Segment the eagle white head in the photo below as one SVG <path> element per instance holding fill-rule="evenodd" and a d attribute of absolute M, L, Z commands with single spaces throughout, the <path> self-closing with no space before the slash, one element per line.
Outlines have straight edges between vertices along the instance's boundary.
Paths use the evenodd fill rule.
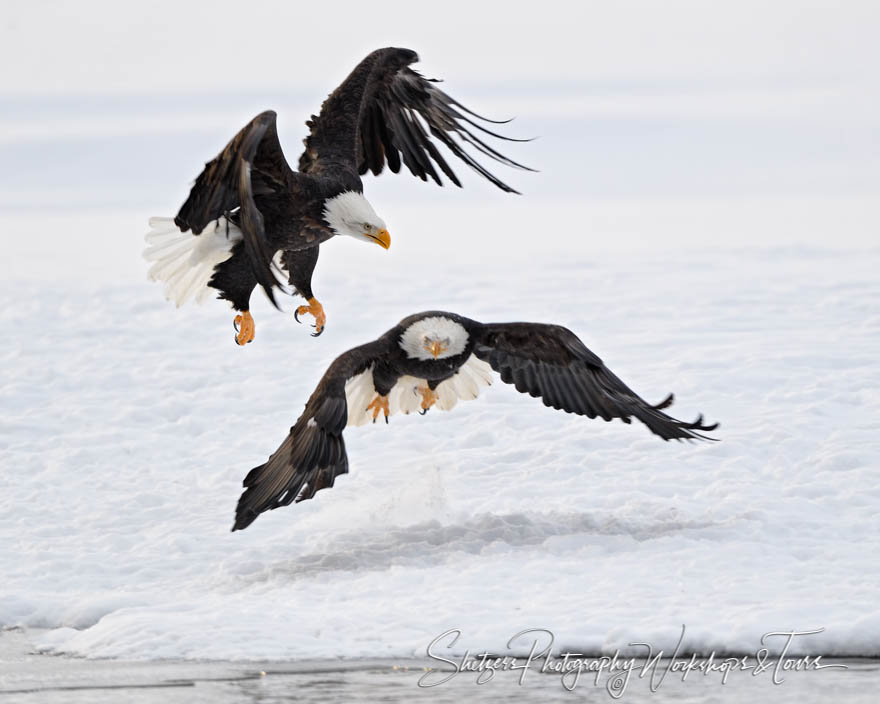
<path fill-rule="evenodd" d="M 406 352 L 407 357 L 427 361 L 455 356 L 462 353 L 466 346 L 469 336 L 467 330 L 459 323 L 443 316 L 432 316 L 415 321 L 404 330 L 399 342 L 400 347 Z"/>
<path fill-rule="evenodd" d="M 336 235 L 346 235 L 369 242 L 373 242 L 388 250 L 390 246 L 390 236 L 383 221 L 375 212 L 370 204 L 362 194 L 354 191 L 347 191 L 332 198 L 327 199 L 324 203 L 323 217 Z"/>

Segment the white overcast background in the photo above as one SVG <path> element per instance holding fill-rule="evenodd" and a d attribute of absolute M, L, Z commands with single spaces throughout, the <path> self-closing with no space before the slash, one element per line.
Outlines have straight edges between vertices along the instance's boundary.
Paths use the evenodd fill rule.
<path fill-rule="evenodd" d="M 4 260 L 6 274 L 29 275 L 41 225 L 33 213 L 92 212 L 145 215 L 174 212 L 199 169 L 252 116 L 268 107 L 278 110 L 281 140 L 293 162 L 299 153 L 307 117 L 367 51 L 387 45 L 411 47 L 421 55 L 420 71 L 445 80 L 448 92 L 489 117 L 517 117 L 504 133 L 538 140 L 506 150 L 541 174 L 501 173 L 526 195 L 508 199 L 462 167 L 466 189 L 448 196 L 407 176 L 370 180 L 367 192 L 396 233 L 395 246 L 418 246 L 439 233 L 469 229 L 434 213 L 418 226 L 425 236 L 403 234 L 411 222 L 406 206 L 434 203 L 487 210 L 470 216 L 476 225 L 556 242 L 669 246 L 669 241 L 877 244 L 880 183 L 880 6 L 871 2 L 652 2 L 508 4 L 380 2 L 335 4 L 329 13 L 323 3 L 159 2 L 148 4 L 38 2 L 7 4 L 0 24 L 2 73 L 0 103 L 0 208 L 16 225 L 3 233 L 23 256 Z M 104 247 L 120 247 L 123 235 L 95 229 Z M 549 203 L 539 217 L 532 206 L 538 197 Z M 588 238 L 589 233 L 610 232 L 610 237 Z"/>

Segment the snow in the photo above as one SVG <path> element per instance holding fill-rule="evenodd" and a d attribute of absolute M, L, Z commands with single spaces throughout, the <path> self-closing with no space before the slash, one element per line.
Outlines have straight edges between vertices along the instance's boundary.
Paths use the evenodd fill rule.
<path fill-rule="evenodd" d="M 0 286 L 0 318 L 8 335 L 0 354 L 2 370 L 1 624 L 48 628 L 40 649 L 89 657 L 255 659 L 421 655 L 430 641 L 449 628 L 461 628 L 460 648 L 502 650 L 514 632 L 535 627 L 552 629 L 560 643 L 588 651 L 612 650 L 637 640 L 672 649 L 685 623 L 687 648 L 754 651 L 765 631 L 825 627 L 805 645 L 809 652 L 858 655 L 880 654 L 880 493 L 876 486 L 880 446 L 880 283 L 880 248 L 834 240 L 778 245 L 716 241 L 698 245 L 687 233 L 659 232 L 653 244 L 612 231 L 599 216 L 585 223 L 587 234 L 529 249 L 532 228 L 453 232 L 427 259 L 424 248 L 438 224 L 417 227 L 417 210 L 398 209 L 390 252 L 348 241 L 330 241 L 318 267 L 314 288 L 328 311 L 328 330 L 316 340 L 292 320 L 255 296 L 256 340 L 244 349 L 233 344 L 232 313 L 221 301 L 175 309 L 146 278 L 147 263 L 138 259 L 146 217 L 72 213 L 47 236 L 46 257 L 20 256 Z M 662 443 L 639 424 L 605 423 L 556 412 L 498 381 L 468 404 L 346 431 L 351 473 L 309 502 L 264 514 L 246 532 L 229 533 L 243 475 L 274 452 L 333 356 L 381 333 L 409 312 L 445 308 L 482 320 L 547 320 L 570 327 L 627 383 L 653 403 L 675 391 L 674 416 L 721 421 L 720 443 Z M 446 197 L 441 222 L 466 224 L 474 211 Z M 534 212 L 554 212 L 558 205 L 531 199 Z M 508 245 L 514 248 L 494 263 L 491 252 Z M 70 262 L 83 262 L 89 273 L 82 279 Z M 63 254 L 75 242 L 76 260 Z"/>

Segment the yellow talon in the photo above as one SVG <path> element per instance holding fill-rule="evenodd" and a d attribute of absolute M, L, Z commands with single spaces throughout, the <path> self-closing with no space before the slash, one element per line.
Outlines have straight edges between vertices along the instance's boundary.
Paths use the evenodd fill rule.
<path fill-rule="evenodd" d="M 388 423 L 389 409 L 389 404 L 387 396 L 377 395 L 375 399 L 367 406 L 367 411 L 372 410 L 373 412 L 373 422 L 375 422 L 381 410 L 384 414 L 386 424 Z"/>
<path fill-rule="evenodd" d="M 326 322 L 326 316 L 322 305 L 315 297 L 308 299 L 308 305 L 299 306 L 295 312 L 295 319 L 299 322 L 299 315 L 311 314 L 315 319 L 316 323 L 315 325 L 316 331 L 312 336 L 318 336 L 323 332 Z"/>
<path fill-rule="evenodd" d="M 423 413 L 432 407 L 437 401 L 437 394 L 428 386 L 418 389 L 422 396 L 421 408 L 423 409 Z"/>
<path fill-rule="evenodd" d="M 255 323 L 249 311 L 244 311 L 234 318 L 234 326 L 238 332 L 234 339 L 240 347 L 252 341 L 255 336 Z"/>

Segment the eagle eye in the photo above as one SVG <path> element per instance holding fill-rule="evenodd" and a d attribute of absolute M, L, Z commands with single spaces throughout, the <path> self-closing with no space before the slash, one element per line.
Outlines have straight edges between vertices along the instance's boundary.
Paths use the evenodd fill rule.
<path fill-rule="evenodd" d="M 373 228 L 373 226 L 369 223 L 364 222 L 363 225 L 364 230 L 368 232 L 372 230 Z"/>

